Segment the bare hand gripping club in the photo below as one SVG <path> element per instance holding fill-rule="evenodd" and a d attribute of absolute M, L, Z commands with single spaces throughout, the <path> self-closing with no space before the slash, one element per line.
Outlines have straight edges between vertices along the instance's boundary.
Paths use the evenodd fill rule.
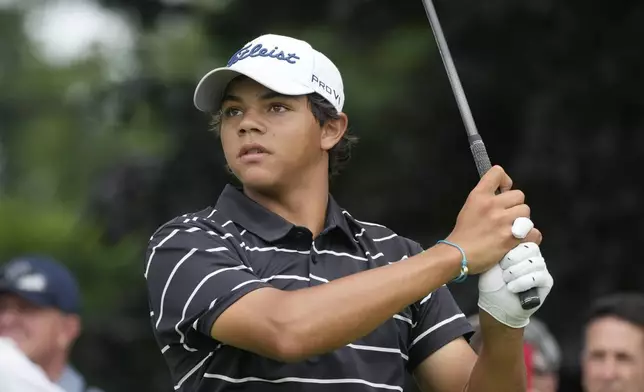
<path fill-rule="evenodd" d="M 482 139 L 478 132 L 462 86 L 454 64 L 435 9 L 431 0 L 422 0 L 442 59 L 463 121 L 467 132 L 470 147 L 479 175 L 482 176 L 491 168 L 491 163 Z M 519 294 L 521 306 L 525 309 L 530 309 L 540 305 L 540 298 L 535 287 Z"/>

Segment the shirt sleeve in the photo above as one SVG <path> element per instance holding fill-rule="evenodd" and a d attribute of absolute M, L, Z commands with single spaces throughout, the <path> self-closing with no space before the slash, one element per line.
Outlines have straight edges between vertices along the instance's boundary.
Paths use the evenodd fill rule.
<path fill-rule="evenodd" d="M 408 369 L 411 373 L 422 362 L 436 351 L 452 341 L 460 337 L 469 338 L 473 330 L 470 324 L 454 299 L 448 288 L 446 284 L 412 305 L 413 326 L 408 349 L 409 356 Z M 423 250 L 418 243 L 412 243 L 412 254 L 419 254 Z"/>
<path fill-rule="evenodd" d="M 200 226 L 199 222 L 182 223 L 175 220 L 164 226 L 155 233 L 150 240 L 146 254 L 145 276 L 146 280 L 153 327 L 161 342 L 170 346 L 180 344 L 187 350 L 194 351 L 201 345 L 217 343 L 210 336 L 211 327 L 219 316 L 230 306 L 249 292 L 270 285 L 261 281 L 255 274 L 243 254 L 242 246 L 233 224 L 226 226 L 216 225 Z"/>

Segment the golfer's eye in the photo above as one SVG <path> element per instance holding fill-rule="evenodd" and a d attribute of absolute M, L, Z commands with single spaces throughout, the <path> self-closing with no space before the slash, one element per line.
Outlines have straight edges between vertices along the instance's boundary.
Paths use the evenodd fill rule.
<path fill-rule="evenodd" d="M 229 107 L 231 108 L 227 108 L 222 111 L 225 118 L 226 117 L 233 117 L 238 116 L 242 114 L 242 112 L 240 109 L 233 107 Z"/>
<path fill-rule="evenodd" d="M 274 103 L 270 105 L 269 111 L 271 112 L 280 113 L 288 111 L 288 109 L 285 105 L 277 103 Z"/>

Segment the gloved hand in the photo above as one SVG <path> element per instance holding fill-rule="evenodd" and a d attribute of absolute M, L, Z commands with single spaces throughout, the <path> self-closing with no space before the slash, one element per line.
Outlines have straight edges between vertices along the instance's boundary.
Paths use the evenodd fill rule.
<path fill-rule="evenodd" d="M 478 284 L 479 290 L 479 297 L 478 306 L 500 322 L 512 328 L 524 328 L 529 322 L 529 317 L 542 306 L 553 285 L 554 281 L 548 270 L 544 259 L 537 244 L 532 242 L 520 244 L 505 255 L 501 262 L 489 270 L 480 275 Z M 531 309 L 523 309 L 520 303 L 518 293 L 531 289 L 536 287 L 540 298 L 540 305 Z"/>

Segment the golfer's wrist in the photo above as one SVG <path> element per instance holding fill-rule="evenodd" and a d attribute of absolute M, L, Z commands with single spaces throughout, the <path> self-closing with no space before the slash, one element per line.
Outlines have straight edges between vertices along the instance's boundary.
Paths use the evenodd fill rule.
<path fill-rule="evenodd" d="M 446 284 L 451 282 L 461 275 L 462 253 L 456 248 L 444 243 L 439 243 L 426 250 L 423 254 L 430 259 L 435 266 L 437 271 L 440 275 L 442 281 Z"/>
<path fill-rule="evenodd" d="M 498 321 L 492 316 L 484 310 L 480 308 L 479 315 L 482 343 L 487 346 L 489 351 L 504 345 L 514 344 L 522 346 L 524 334 L 524 328 L 512 328 Z"/>

